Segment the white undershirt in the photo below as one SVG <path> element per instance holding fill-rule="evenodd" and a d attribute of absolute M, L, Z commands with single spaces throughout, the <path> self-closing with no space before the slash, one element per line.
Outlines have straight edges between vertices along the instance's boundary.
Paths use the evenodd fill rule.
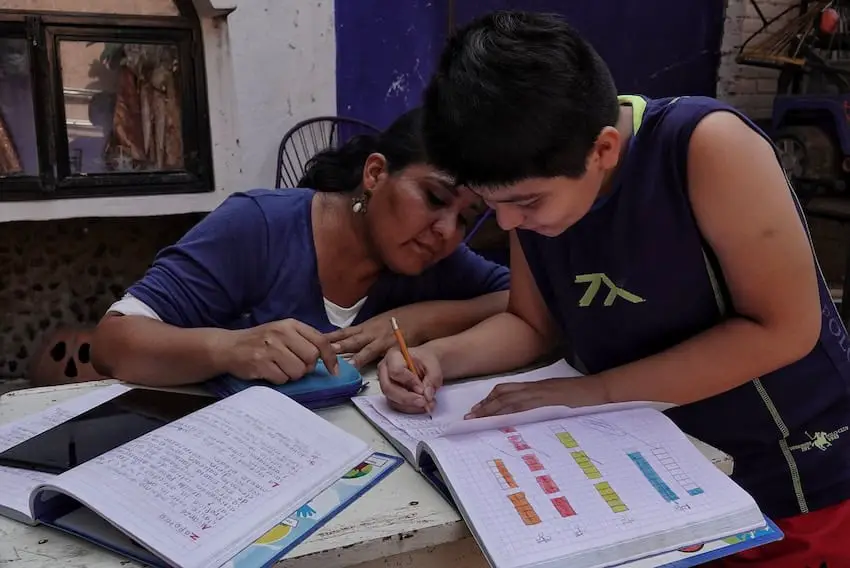
<path fill-rule="evenodd" d="M 359 313 L 366 301 L 368 297 L 363 297 L 350 307 L 342 307 L 323 297 L 327 317 L 330 323 L 336 327 L 341 328 L 347 328 L 351 325 Z M 133 296 L 128 294 L 111 305 L 108 311 L 115 312 L 125 315 L 142 316 L 157 320 L 162 321 L 161 317 L 151 308 L 143 302 Z"/>

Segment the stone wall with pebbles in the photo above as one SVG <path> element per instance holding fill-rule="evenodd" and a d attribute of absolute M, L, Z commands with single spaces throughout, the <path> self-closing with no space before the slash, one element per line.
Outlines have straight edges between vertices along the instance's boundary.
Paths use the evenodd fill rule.
<path fill-rule="evenodd" d="M 178 240 L 200 217 L 195 214 L 163 217 L 120 219 L 77 219 L 56 221 L 0 223 L 0 381 L 24 377 L 30 359 L 45 335 L 62 325 L 88 325 L 96 323 L 111 303 L 123 294 L 126 287 L 142 275 L 159 249 Z"/>
<path fill-rule="evenodd" d="M 95 324 L 112 302 L 123 294 L 126 287 L 142 275 L 159 249 L 176 241 L 201 218 L 198 214 L 177 216 L 125 219 L 94 219 L 32 222 L 0 223 L 0 392 L 26 384 L 15 380 L 25 377 L 30 360 L 44 337 L 59 326 Z M 843 276 L 844 258 L 843 246 L 834 250 L 829 245 L 834 242 L 844 245 L 847 237 L 846 229 L 837 224 L 812 223 L 812 233 L 826 278 L 839 286 Z M 502 240 L 495 225 L 480 234 L 476 244 L 487 249 Z"/>

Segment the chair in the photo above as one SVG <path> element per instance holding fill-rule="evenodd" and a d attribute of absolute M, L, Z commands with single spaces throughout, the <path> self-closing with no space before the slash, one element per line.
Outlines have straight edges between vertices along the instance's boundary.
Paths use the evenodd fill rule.
<path fill-rule="evenodd" d="M 338 147 L 356 135 L 379 133 L 379 129 L 366 122 L 357 119 L 344 117 L 323 116 L 309 119 L 299 122 L 284 135 L 279 145 L 275 188 L 295 187 L 305 172 L 305 167 L 309 159 L 321 151 L 333 147 Z"/>

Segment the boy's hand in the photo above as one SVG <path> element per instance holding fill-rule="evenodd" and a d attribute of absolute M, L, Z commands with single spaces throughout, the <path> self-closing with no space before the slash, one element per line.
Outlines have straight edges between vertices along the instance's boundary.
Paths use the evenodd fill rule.
<path fill-rule="evenodd" d="M 534 382 L 516 383 L 502 383 L 493 388 L 489 395 L 471 408 L 465 419 L 479 418 L 489 416 L 514 413 L 547 406 L 562 406 L 577 407 L 604 404 L 608 401 L 603 382 L 596 377 L 589 377 L 548 379 Z"/>
<path fill-rule="evenodd" d="M 443 374 L 436 356 L 425 347 L 409 349 L 409 353 L 417 369 L 421 380 L 408 369 L 404 358 L 398 348 L 392 348 L 378 366 L 378 372 L 381 388 L 390 406 L 399 411 L 413 414 L 433 411 L 433 407 L 435 403 L 435 393 L 443 385 Z"/>

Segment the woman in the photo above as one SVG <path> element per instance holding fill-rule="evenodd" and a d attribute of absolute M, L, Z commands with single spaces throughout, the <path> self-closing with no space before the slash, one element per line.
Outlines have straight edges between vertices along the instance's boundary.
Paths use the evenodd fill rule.
<path fill-rule="evenodd" d="M 394 345 L 389 316 L 397 317 L 409 343 L 418 344 L 463 330 L 507 307 L 508 270 L 481 258 L 460 243 L 478 213 L 480 201 L 468 190 L 456 188 L 452 179 L 427 164 L 419 130 L 420 110 L 404 114 L 380 136 L 358 136 L 339 149 L 325 150 L 310 161 L 300 189 L 260 190 L 232 195 L 174 245 L 161 251 L 144 277 L 129 288 L 125 297 L 113 305 L 97 327 L 92 344 L 93 365 L 101 373 L 131 382 L 159 386 L 201 382 L 223 374 L 280 383 L 301 378 L 321 359 L 334 372 L 337 354 L 351 354 L 356 367 L 372 362 Z"/>

